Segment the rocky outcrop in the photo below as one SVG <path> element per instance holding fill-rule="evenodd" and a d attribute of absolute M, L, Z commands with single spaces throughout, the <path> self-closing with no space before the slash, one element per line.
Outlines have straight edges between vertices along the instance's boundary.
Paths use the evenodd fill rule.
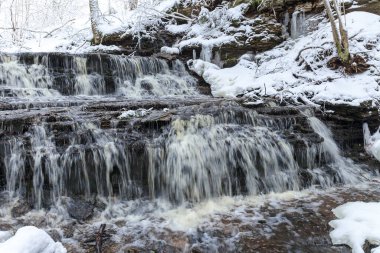
<path fill-rule="evenodd" d="M 342 104 L 332 104 L 327 102 L 323 104 L 323 111 L 318 112 L 319 117 L 331 128 L 335 139 L 347 156 L 357 162 L 367 164 L 374 169 L 380 169 L 380 163 L 375 159 L 366 153 L 364 149 L 363 124 L 367 122 L 372 133 L 378 129 L 380 125 L 379 109 L 375 106 L 372 105 L 372 101 L 368 101 L 359 106 L 353 106 Z"/>

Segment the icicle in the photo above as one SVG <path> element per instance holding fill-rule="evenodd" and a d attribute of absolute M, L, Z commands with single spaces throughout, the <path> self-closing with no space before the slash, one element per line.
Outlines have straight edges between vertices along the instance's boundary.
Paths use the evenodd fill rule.
<path fill-rule="evenodd" d="M 212 45 L 202 45 L 202 49 L 200 55 L 200 59 L 207 62 L 211 62 L 212 58 L 212 49 L 213 49 Z"/>
<path fill-rule="evenodd" d="M 282 29 L 282 34 L 286 36 L 287 38 L 289 35 L 288 31 L 290 18 L 289 15 L 289 14 L 290 13 L 286 12 L 284 18 Z"/>
<path fill-rule="evenodd" d="M 300 9 L 302 10 L 297 10 L 293 12 L 291 22 L 291 38 L 294 39 L 298 38 L 300 35 L 304 34 L 305 30 L 305 14 L 304 10 Z"/>

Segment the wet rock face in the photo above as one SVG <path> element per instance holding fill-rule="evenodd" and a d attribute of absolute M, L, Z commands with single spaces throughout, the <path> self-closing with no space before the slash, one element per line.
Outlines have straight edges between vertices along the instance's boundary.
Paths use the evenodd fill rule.
<path fill-rule="evenodd" d="M 16 205 L 13 206 L 11 210 L 11 214 L 13 218 L 18 218 L 26 214 L 30 211 L 32 210 L 33 206 L 28 200 L 24 199 L 19 199 L 21 200 L 17 201 Z"/>
<path fill-rule="evenodd" d="M 372 106 L 372 100 L 360 106 L 338 105 L 327 103 L 323 105 L 325 112 L 323 113 L 318 113 L 319 117 L 330 127 L 334 135 L 334 138 L 348 157 L 352 158 L 356 162 L 368 164 L 370 167 L 380 169 L 380 163 L 366 153 L 364 149 L 363 123 L 368 123 L 371 133 L 374 133 L 380 125 L 380 118 L 378 108 Z"/>
<path fill-rule="evenodd" d="M 155 198 L 164 196 L 174 203 L 180 203 L 189 199 L 196 202 L 214 196 L 227 195 L 251 194 L 257 191 L 297 189 L 320 183 L 307 171 L 317 160 L 319 166 L 330 161 L 313 150 L 323 143 L 323 138 L 312 129 L 307 118 L 301 111 L 309 109 L 274 105 L 270 103 L 257 106 L 241 105 L 239 101 L 229 101 L 209 98 L 183 99 L 170 98 L 159 100 L 152 99 L 108 101 L 102 100 L 90 102 L 77 100 L 78 105 L 62 108 L 59 104 L 46 107 L 26 110 L 22 109 L 1 112 L 1 124 L 5 133 L 0 140 L 0 152 L 6 158 L 1 165 L 0 174 L 8 175 L 9 181 L 4 181 L 3 186 L 19 193 L 28 192 L 28 198 L 34 202 L 34 207 L 48 207 L 62 195 L 73 197 L 73 201 L 67 204 L 70 216 L 79 220 L 85 220 L 91 217 L 94 204 L 80 200 L 79 196 L 90 198 L 94 195 L 106 196 L 115 195 L 127 200 L 145 197 Z M 301 170 L 293 176 L 299 180 L 273 184 L 266 177 L 268 168 L 277 168 L 272 173 L 279 173 L 293 166 Z M 220 166 L 225 166 L 224 176 L 220 178 L 220 184 L 229 186 L 219 188 L 211 185 L 209 177 L 196 174 L 207 168 L 211 176 L 215 173 L 213 159 L 219 161 Z M 167 184 L 173 179 L 168 168 L 173 168 L 169 161 L 179 161 L 175 167 L 182 166 L 179 172 L 190 176 L 186 182 L 181 182 L 182 177 L 174 179 L 176 184 Z M 191 177 L 196 175 L 200 177 L 195 182 L 201 182 L 199 189 L 209 186 L 209 190 L 197 195 L 187 185 L 193 185 Z M 196 159 L 206 163 L 198 172 L 198 167 L 192 158 L 197 149 L 208 149 Z M 183 135 L 195 144 L 199 142 L 201 146 L 189 146 L 183 152 L 179 152 L 185 143 L 180 139 Z M 11 170 L 20 170 L 24 173 L 9 178 Z M 257 182 L 254 188 L 246 182 L 250 177 Z M 125 111 L 134 110 L 132 116 L 120 117 Z M 36 173 L 43 173 L 41 181 L 36 180 Z M 9 157 L 19 157 L 19 163 L 15 163 Z M 271 153 L 269 146 L 280 153 Z M 335 173 L 326 168 L 326 174 Z M 215 186 L 219 179 L 213 178 Z M 264 150 L 255 150 L 262 146 Z M 246 158 L 246 153 L 253 156 Z M 250 171 L 258 174 L 249 175 Z"/>

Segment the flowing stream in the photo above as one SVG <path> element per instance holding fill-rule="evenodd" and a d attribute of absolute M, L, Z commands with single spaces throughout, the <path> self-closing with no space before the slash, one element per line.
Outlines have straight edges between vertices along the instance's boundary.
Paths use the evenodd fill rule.
<path fill-rule="evenodd" d="M 38 224 L 50 231 L 56 231 L 64 244 L 74 252 L 80 252 L 90 246 L 84 242 L 103 221 L 110 227 L 111 238 L 107 239 L 110 246 L 115 245 L 115 252 L 128 249 L 146 250 L 150 249 L 170 252 L 199 250 L 201 252 L 242 251 L 241 241 L 248 232 L 240 226 L 256 224 L 260 235 L 268 239 L 284 224 L 291 224 L 291 218 L 284 218 L 292 199 L 299 199 L 309 209 L 317 213 L 320 203 L 312 198 L 325 198 L 335 186 L 344 195 L 346 185 L 366 186 L 372 176 L 366 169 L 343 156 L 329 128 L 314 115 L 313 108 L 284 107 L 282 114 L 269 113 L 267 108 L 251 109 L 237 101 L 212 98 L 202 94 L 197 79 L 192 76 L 180 60 L 169 61 L 151 57 L 130 57 L 111 55 L 59 55 L 38 54 L 34 55 L 0 55 L 0 186 L 1 190 L 0 226 L 18 227 L 23 224 Z M 275 205 L 285 208 L 274 217 L 270 210 Z M 223 226 L 235 218 L 240 220 L 239 227 Z M 71 225 L 79 230 L 70 230 Z"/>

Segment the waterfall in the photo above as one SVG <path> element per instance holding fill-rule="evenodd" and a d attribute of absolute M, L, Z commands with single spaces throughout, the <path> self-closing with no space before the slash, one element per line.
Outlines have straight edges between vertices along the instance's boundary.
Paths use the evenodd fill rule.
<path fill-rule="evenodd" d="M 177 115 L 170 124 L 160 130 L 153 130 L 152 137 L 143 141 L 144 145 L 136 150 L 134 143 L 119 135 L 117 129 L 101 129 L 99 123 L 79 120 L 74 114 L 65 128 L 69 127 L 68 132 L 55 130 L 54 124 L 44 122 L 31 126 L 28 131 L 16 137 L 10 137 L 0 143 L 0 151 L 4 161 L 6 180 L 6 187 L 12 196 L 28 196 L 32 198 L 37 208 L 49 202 L 57 203 L 61 196 L 84 195 L 87 199 L 94 195 L 106 197 L 117 196 L 122 199 L 138 198 L 148 195 L 152 198 L 163 198 L 175 203 L 196 202 L 215 197 L 238 195 L 254 195 L 291 190 L 298 190 L 315 185 L 325 188 L 340 184 L 354 183 L 366 181 L 366 174 L 350 160 L 343 157 L 328 128 L 310 113 L 303 116 L 320 141 L 310 141 L 308 137 L 294 133 L 290 139 L 288 134 L 301 118 L 294 117 L 272 117 L 259 114 L 255 111 L 241 107 L 235 102 L 225 102 L 218 105 L 204 105 L 204 109 L 185 109 L 184 116 Z M 200 113 L 204 110 L 211 113 Z"/>
<path fill-rule="evenodd" d="M 291 119 L 285 119 L 278 121 L 269 118 L 261 117 L 252 112 L 245 112 L 239 121 L 239 115 L 225 111 L 214 117 L 203 115 L 196 115 L 187 120 L 178 119 L 173 122 L 169 132 L 160 139 L 149 149 L 150 157 L 150 184 L 151 196 L 161 196 L 178 202 L 191 201 L 195 202 L 217 196 L 240 194 L 256 195 L 263 193 L 297 190 L 314 185 L 319 185 L 324 188 L 330 187 L 338 183 L 354 183 L 366 180 L 365 174 L 359 166 L 355 165 L 352 161 L 341 156 L 341 152 L 332 138 L 331 132 L 323 123 L 313 116 L 308 116 L 308 120 L 311 127 L 324 141 L 318 144 L 310 143 L 304 138 L 305 149 L 295 152 L 293 145 L 284 138 L 281 133 L 285 129 L 291 129 L 295 121 Z M 299 161 L 306 158 L 305 167 Z M 305 179 L 299 176 L 304 175 Z"/>
<path fill-rule="evenodd" d="M 196 79 L 189 74 L 180 60 L 169 61 L 152 57 L 129 57 L 114 55 L 68 55 L 70 56 L 44 54 L 33 56 L 32 61 L 28 55 L 0 55 L 0 97 L 49 97 L 83 95 L 89 96 L 96 95 L 120 95 L 133 98 L 167 96 L 174 95 L 198 95 Z"/>
<path fill-rule="evenodd" d="M 32 64 L 28 66 L 23 65 L 18 63 L 17 57 L 11 56 L 4 56 L 0 55 L 0 96 L 5 97 L 11 97 L 48 96 L 59 95 L 58 92 L 50 89 L 53 84 L 47 68 L 43 65 L 39 64 Z"/>
<path fill-rule="evenodd" d="M 295 39 L 304 34 L 306 28 L 305 25 L 305 14 L 304 10 L 300 9 L 302 10 L 297 10 L 293 12 L 291 20 L 291 38 L 294 39 Z"/>
<path fill-rule="evenodd" d="M 299 169 L 293 157 L 293 147 L 279 135 L 265 127 L 243 126 L 235 124 L 215 124 L 213 118 L 206 116 L 196 115 L 189 121 L 177 120 L 173 122 L 164 147 L 151 150 L 151 166 L 150 170 L 151 182 L 155 182 L 151 189 L 170 199 L 182 202 L 187 200 L 196 201 L 222 195 L 245 194 L 255 195 L 264 192 L 279 192 L 287 190 L 300 190 L 300 185 L 297 174 Z"/>
<path fill-rule="evenodd" d="M 110 197 L 116 194 L 120 196 L 131 197 L 137 190 L 130 181 L 128 155 L 123 144 L 91 123 L 85 123 L 74 126 L 75 135 L 71 137 L 70 143 L 65 147 L 57 146 L 56 138 L 46 125 L 35 125 L 25 134 L 24 138 L 12 138 L 7 142 L 3 144 L 5 173 L 7 185 L 6 186 L 11 196 L 22 196 L 32 190 L 32 198 L 36 208 L 41 208 L 44 201 L 57 203 L 60 197 L 69 194 L 81 194 L 88 198 L 94 193 L 100 196 Z M 29 183 L 25 182 L 25 176 L 32 174 L 32 189 L 29 189 Z M 49 187 L 50 196 L 46 196 L 45 191 Z"/>
<path fill-rule="evenodd" d="M 153 96 L 182 95 L 193 95 L 197 94 L 196 88 L 196 79 L 188 74 L 183 63 L 178 60 L 172 61 L 172 67 L 171 69 L 166 61 L 154 58 L 148 60 L 145 58 L 123 58 L 116 56 L 111 56 L 111 63 L 114 69 L 113 74 L 118 93 L 130 97 Z"/>
<path fill-rule="evenodd" d="M 87 58 L 83 57 L 74 57 L 74 62 L 73 69 L 75 77 L 74 94 L 79 95 L 98 95 L 105 94 L 106 92 L 105 82 L 102 73 L 93 73 L 89 74 L 87 70 Z"/>

